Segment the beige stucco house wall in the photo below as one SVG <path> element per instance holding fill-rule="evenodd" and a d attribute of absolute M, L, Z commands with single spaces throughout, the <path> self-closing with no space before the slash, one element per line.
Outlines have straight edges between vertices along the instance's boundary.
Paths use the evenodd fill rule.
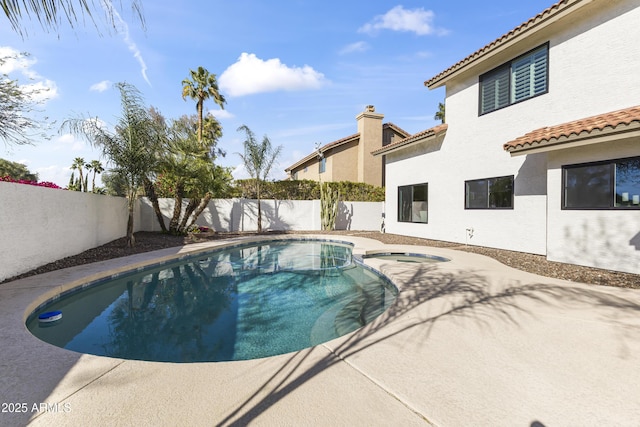
<path fill-rule="evenodd" d="M 376 113 L 373 106 L 368 106 L 366 110 L 356 116 L 357 126 L 357 133 L 326 144 L 319 148 L 324 162 L 324 171 L 320 173 L 320 159 L 317 151 L 312 153 L 285 169 L 291 179 L 303 180 L 304 179 L 327 182 L 347 181 L 367 183 L 376 186 L 384 186 L 384 178 L 383 159 L 379 157 L 374 157 L 371 152 L 393 142 L 408 137 L 408 133 L 392 123 L 383 123 L 384 114 Z"/>

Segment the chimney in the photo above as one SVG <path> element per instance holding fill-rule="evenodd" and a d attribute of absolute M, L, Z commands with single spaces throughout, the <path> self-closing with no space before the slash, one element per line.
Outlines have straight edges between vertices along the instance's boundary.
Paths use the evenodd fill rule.
<path fill-rule="evenodd" d="M 358 181 L 380 186 L 382 183 L 381 162 L 381 158 L 374 158 L 371 154 L 372 150 L 382 147 L 383 137 L 383 132 L 382 121 L 385 115 L 375 112 L 374 105 L 367 105 L 364 111 L 356 116 L 358 133 L 360 134 L 360 138 L 358 146 Z"/>

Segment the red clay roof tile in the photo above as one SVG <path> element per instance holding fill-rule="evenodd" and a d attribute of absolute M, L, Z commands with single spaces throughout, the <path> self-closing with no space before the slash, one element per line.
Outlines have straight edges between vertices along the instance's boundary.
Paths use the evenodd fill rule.
<path fill-rule="evenodd" d="M 335 147 L 359 138 L 360 134 L 357 133 L 326 144 L 320 147 L 319 151 L 323 153 L 331 148 Z M 313 152 L 302 159 L 285 169 L 285 171 L 289 171 L 317 157 L 317 151 Z M 389 122 L 383 124 L 383 129 L 391 128 L 400 134 L 405 136 L 409 136 L 409 133 L 393 123 Z"/>
<path fill-rule="evenodd" d="M 436 126 L 414 134 L 393 143 L 371 152 L 374 155 L 393 150 L 399 147 L 407 145 L 427 137 L 435 136 L 447 130 L 448 126 L 447 124 L 443 124 Z"/>
<path fill-rule="evenodd" d="M 504 144 L 503 148 L 509 152 L 525 149 L 537 145 L 545 145 L 553 140 L 557 140 L 563 137 L 567 138 L 573 135 L 580 136 L 585 133 L 584 137 L 590 134 L 594 131 L 601 131 L 608 127 L 615 128 L 622 125 L 628 125 L 634 122 L 640 123 L 640 106 L 632 107 L 585 118 L 549 127 L 545 127 L 529 132 L 524 135 Z"/>
<path fill-rule="evenodd" d="M 485 46 L 443 71 L 424 82 L 424 85 L 428 87 L 432 85 L 466 65 L 474 61 L 490 51 L 494 48 L 516 37 L 524 31 L 534 26 L 540 22 L 550 17 L 563 10 L 567 7 L 579 2 L 582 0 L 561 0 L 559 1 L 530 19 Z"/>

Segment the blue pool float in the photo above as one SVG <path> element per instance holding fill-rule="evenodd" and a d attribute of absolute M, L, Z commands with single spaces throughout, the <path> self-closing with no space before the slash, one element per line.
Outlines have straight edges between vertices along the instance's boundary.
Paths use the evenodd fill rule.
<path fill-rule="evenodd" d="M 62 312 L 60 311 L 49 311 L 51 312 L 46 312 L 39 315 L 38 318 L 39 322 L 44 323 L 49 323 L 57 321 L 61 319 L 62 317 Z"/>

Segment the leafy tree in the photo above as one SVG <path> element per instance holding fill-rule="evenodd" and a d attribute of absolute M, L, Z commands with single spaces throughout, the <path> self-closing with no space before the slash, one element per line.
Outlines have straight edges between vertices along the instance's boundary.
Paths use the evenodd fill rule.
<path fill-rule="evenodd" d="M 228 192 L 233 178 L 231 173 L 232 169 L 230 168 L 225 168 L 217 165 L 211 164 L 213 167 L 204 169 L 201 178 L 204 187 L 209 189 L 205 194 L 192 216 L 190 222 L 186 224 L 185 230 L 187 230 L 191 227 L 206 208 L 214 195 L 219 196 Z"/>
<path fill-rule="evenodd" d="M 162 230 L 177 234 L 184 234 L 190 225 L 194 223 L 207 206 L 212 197 L 219 194 L 227 188 L 232 178 L 228 170 L 214 164 L 214 160 L 221 152 L 217 148 L 217 141 L 221 133 L 221 128 L 215 117 L 205 117 L 204 122 L 204 130 L 202 142 L 197 140 L 198 126 L 198 117 L 194 115 L 173 119 L 168 127 L 166 121 L 158 111 L 153 111 L 154 121 L 157 125 L 158 132 L 164 134 L 163 147 L 158 158 L 157 177 L 155 185 L 148 182 L 145 186 L 145 190 L 153 206 Z M 157 202 L 158 197 L 174 197 L 174 211 L 167 230 Z M 182 203 L 183 198 L 190 198 L 183 214 Z"/>
<path fill-rule="evenodd" d="M 117 30 L 121 18 L 118 12 L 113 6 L 111 1 L 97 2 L 86 0 L 44 0 L 40 1 L 28 0 L 5 0 L 0 3 L 5 14 L 15 32 L 22 36 L 26 35 L 26 28 L 21 23 L 23 19 L 35 17 L 45 31 L 59 29 L 63 22 L 67 23 L 73 28 L 79 21 L 84 22 L 87 16 L 98 30 L 98 25 L 94 17 L 95 12 L 104 13 L 108 25 Z M 145 22 L 142 11 L 142 5 L 140 0 L 129 0 L 132 12 L 140 21 L 143 27 Z M 121 8 L 123 2 L 118 2 Z"/>
<path fill-rule="evenodd" d="M 102 149 L 103 153 L 113 165 L 112 171 L 126 182 L 126 190 L 128 202 L 127 246 L 132 247 L 136 244 L 133 234 L 135 201 L 139 190 L 143 184 L 145 179 L 157 165 L 157 152 L 159 145 L 148 110 L 144 107 L 141 93 L 132 85 L 125 83 L 116 83 L 116 87 L 120 93 L 122 111 L 115 128 L 115 132 L 111 132 L 100 125 L 99 120 L 74 119 L 65 121 L 62 128 L 67 128 L 72 133 L 86 137 L 91 144 Z"/>
<path fill-rule="evenodd" d="M 258 214 L 257 223 L 258 233 L 262 232 L 262 227 L 261 208 L 260 204 L 262 183 L 266 180 L 273 166 L 281 152 L 282 146 L 273 148 L 270 141 L 265 134 L 261 143 L 257 141 L 254 134 L 245 124 L 238 128 L 238 131 L 244 131 L 246 135 L 244 143 L 244 154 L 237 153 L 242 159 L 246 169 L 254 181 L 258 205 Z"/>
<path fill-rule="evenodd" d="M 439 103 L 438 106 L 438 111 L 435 113 L 434 118 L 436 120 L 440 120 L 443 125 L 445 122 L 445 104 L 443 103 Z"/>
<path fill-rule="evenodd" d="M 165 151 L 164 146 L 166 146 L 168 131 L 166 120 L 159 110 L 152 106 L 149 109 L 149 113 L 151 120 L 154 139 L 158 141 L 161 148 L 155 152 L 158 159 L 156 166 L 160 164 L 160 160 Z M 153 173 L 146 176 L 143 182 L 144 192 L 151 202 L 157 219 L 163 232 L 168 232 L 165 224 L 163 215 L 159 206 L 158 196 L 156 190 L 156 186 L 152 180 L 152 175 L 156 175 L 158 171 L 154 170 Z"/>
<path fill-rule="evenodd" d="M 49 89 L 35 89 L 31 88 L 27 89 L 19 85 L 17 80 L 11 80 L 7 74 L 0 74 L 0 140 L 4 141 L 5 145 L 24 145 L 31 144 L 31 138 L 35 136 L 46 137 L 42 123 L 31 115 L 37 111 L 37 96 Z M 11 56 L 0 57 L 0 67 L 8 60 L 14 58 Z"/>
<path fill-rule="evenodd" d="M 169 129 L 169 134 L 164 153 L 160 159 L 158 171 L 162 176 L 163 184 L 171 188 L 171 194 L 174 198 L 174 211 L 169 224 L 169 232 L 177 234 L 184 233 L 188 219 L 198 206 L 205 191 L 204 181 L 207 177 L 207 173 L 214 166 L 209 157 L 209 148 L 200 143 L 196 138 L 195 118 L 187 116 L 183 116 L 173 121 Z M 184 214 L 182 214 L 182 198 L 190 198 Z"/>
<path fill-rule="evenodd" d="M 38 174 L 29 171 L 26 165 L 20 163 L 14 162 L 4 159 L 0 159 L 0 177 L 4 177 L 7 176 L 15 180 L 38 181 Z"/>
<path fill-rule="evenodd" d="M 113 172 L 105 171 L 102 175 L 102 179 L 104 186 L 104 190 L 105 194 L 112 196 L 127 197 L 127 192 L 126 188 L 127 184 L 126 180 L 121 176 Z"/>
<path fill-rule="evenodd" d="M 224 96 L 220 94 L 215 74 L 211 74 L 204 68 L 200 66 L 196 71 L 190 70 L 191 79 L 187 78 L 182 81 L 182 96 L 186 101 L 186 97 L 196 100 L 196 106 L 198 114 L 198 141 L 202 143 L 204 128 L 204 118 L 203 107 L 204 101 L 212 97 L 215 103 L 223 109 L 226 102 Z"/>

